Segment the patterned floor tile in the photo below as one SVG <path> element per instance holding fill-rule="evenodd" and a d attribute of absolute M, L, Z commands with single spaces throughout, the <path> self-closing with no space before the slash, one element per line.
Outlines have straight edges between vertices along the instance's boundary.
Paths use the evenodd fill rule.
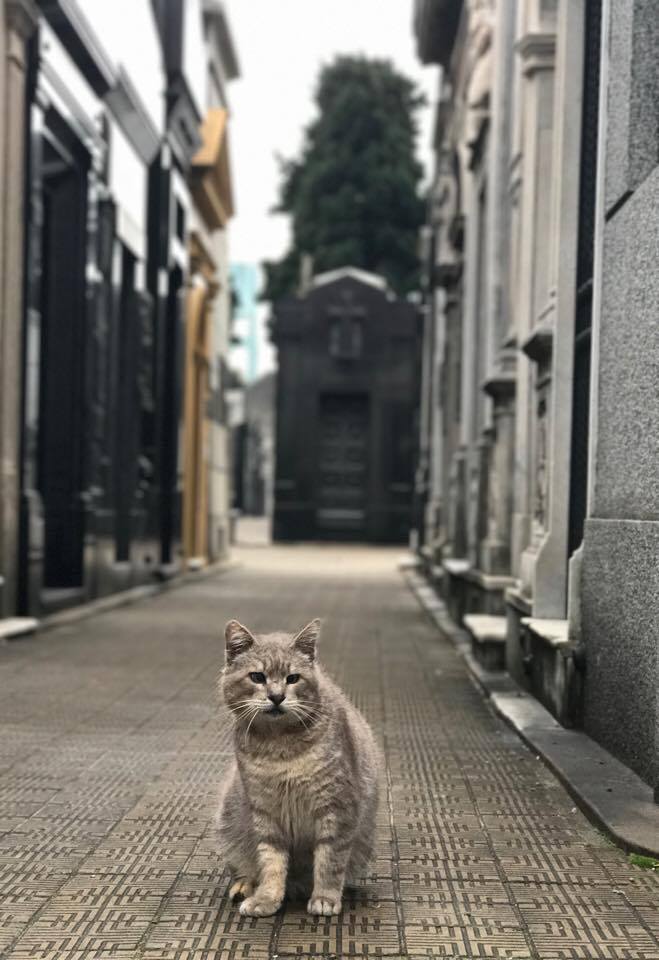
<path fill-rule="evenodd" d="M 216 581 L 201 581 L 153 600 L 71 625 L 51 643 L 46 637 L 0 649 L 0 680 L 9 694 L 0 701 L 0 957 L 4 960 L 271 960 L 290 957 L 501 960 L 659 960 L 659 876 L 634 867 L 588 823 L 553 776 L 492 713 L 470 681 L 455 651 L 428 625 L 395 570 L 397 551 L 328 547 L 271 548 L 243 555 L 244 565 Z M 371 874 L 345 895 L 342 915 L 329 919 L 308 917 L 303 904 L 290 903 L 274 918 L 244 919 L 227 899 L 229 877 L 218 856 L 213 824 L 219 787 L 231 757 L 230 723 L 215 703 L 215 680 L 220 663 L 219 622 L 238 615 L 257 630 L 304 622 L 315 614 L 324 617 L 323 659 L 330 671 L 370 718 L 387 760 L 377 824 L 377 853 Z"/>

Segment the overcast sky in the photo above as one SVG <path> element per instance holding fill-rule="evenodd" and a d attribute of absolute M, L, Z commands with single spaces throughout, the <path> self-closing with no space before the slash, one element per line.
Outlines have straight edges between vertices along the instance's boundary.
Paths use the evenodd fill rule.
<path fill-rule="evenodd" d="M 234 189 L 237 213 L 230 230 L 230 257 L 233 262 L 254 262 L 282 256 L 288 244 L 287 219 L 269 213 L 277 198 L 278 174 L 276 155 L 295 156 L 300 146 L 303 130 L 313 115 L 312 97 L 319 68 L 339 53 L 358 53 L 390 59 L 425 91 L 430 105 L 423 112 L 418 154 L 428 170 L 430 165 L 431 104 L 436 99 L 437 69 L 422 67 L 415 56 L 412 29 L 412 0 L 224 0 L 241 66 L 241 79 L 231 82 L 229 93 L 232 114 L 230 140 Z"/>

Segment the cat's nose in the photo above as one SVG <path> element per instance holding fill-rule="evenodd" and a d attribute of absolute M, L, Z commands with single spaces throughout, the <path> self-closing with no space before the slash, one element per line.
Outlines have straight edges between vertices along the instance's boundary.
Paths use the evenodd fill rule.
<path fill-rule="evenodd" d="M 272 703 L 278 706 L 283 702 L 285 698 L 285 694 L 281 693 L 269 693 L 268 698 Z"/>

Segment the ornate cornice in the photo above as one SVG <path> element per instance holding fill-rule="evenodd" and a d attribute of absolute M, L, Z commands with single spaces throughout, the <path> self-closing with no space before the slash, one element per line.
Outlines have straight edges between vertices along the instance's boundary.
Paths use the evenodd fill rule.
<path fill-rule="evenodd" d="M 556 46 L 556 34 L 548 32 L 531 32 L 524 35 L 517 40 L 515 47 L 523 62 L 523 72 L 528 75 L 538 71 L 552 69 L 554 66 Z"/>
<path fill-rule="evenodd" d="M 504 401 L 514 396 L 516 391 L 516 377 L 514 373 L 497 373 L 483 382 L 482 387 L 485 393 L 493 399 L 498 402 Z"/>
<path fill-rule="evenodd" d="M 536 363 L 541 363 L 551 356 L 553 345 L 554 332 L 552 326 L 544 321 L 535 326 L 530 335 L 521 345 L 521 349 L 530 359 Z"/>

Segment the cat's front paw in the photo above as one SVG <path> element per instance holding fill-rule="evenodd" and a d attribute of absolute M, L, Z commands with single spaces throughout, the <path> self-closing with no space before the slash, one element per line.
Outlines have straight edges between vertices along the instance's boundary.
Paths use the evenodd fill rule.
<path fill-rule="evenodd" d="M 326 892 L 316 893 L 314 890 L 307 906 L 307 912 L 312 915 L 321 916 L 327 916 L 338 915 L 341 911 L 342 906 L 341 895 L 336 893 Z"/>
<path fill-rule="evenodd" d="M 279 909 L 281 905 L 281 900 L 277 900 L 257 892 L 255 895 L 247 897 L 239 906 L 239 913 L 244 916 L 259 917 L 269 916 L 275 914 Z"/>

